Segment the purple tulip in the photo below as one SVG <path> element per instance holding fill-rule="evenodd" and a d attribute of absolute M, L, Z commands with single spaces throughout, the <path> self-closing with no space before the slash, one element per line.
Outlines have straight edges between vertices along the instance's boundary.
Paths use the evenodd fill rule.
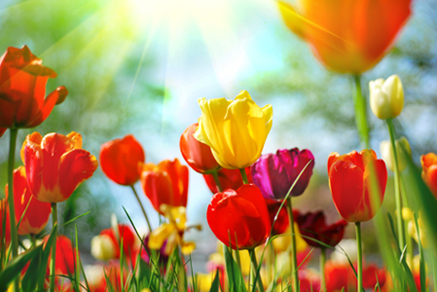
<path fill-rule="evenodd" d="M 297 148 L 295 148 L 290 150 L 284 149 L 277 150 L 276 154 L 267 154 L 263 155 L 252 165 L 251 170 L 254 184 L 259 187 L 264 197 L 270 199 L 279 200 L 283 200 L 291 187 L 301 172 L 310 160 L 312 160 L 300 177 L 290 194 L 290 196 L 298 196 L 302 194 L 308 185 L 314 165 L 314 157 L 310 150 L 305 149 L 301 151 Z"/>

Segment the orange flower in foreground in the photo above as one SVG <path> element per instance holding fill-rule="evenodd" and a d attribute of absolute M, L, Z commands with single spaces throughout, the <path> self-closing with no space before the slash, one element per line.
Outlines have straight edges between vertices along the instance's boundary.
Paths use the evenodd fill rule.
<path fill-rule="evenodd" d="M 16 222 L 18 222 L 26 209 L 26 211 L 18 229 L 18 234 L 22 235 L 33 234 L 35 235 L 40 233 L 44 229 L 48 222 L 51 211 L 51 204 L 38 201 L 31 193 L 28 188 L 25 169 L 22 165 L 14 170 L 14 201 Z M 8 185 L 6 185 L 5 190 L 6 196 L 8 196 Z"/>
<path fill-rule="evenodd" d="M 279 0 L 279 7 L 284 21 L 288 28 L 310 44 L 315 55 L 326 68 L 341 73 L 353 73 L 357 74 L 367 71 L 378 63 L 388 51 L 400 30 L 406 22 L 411 13 L 410 6 L 411 0 L 360 1 L 340 0 L 322 0 L 318 1 L 306 0 L 298 0 L 295 7 Z"/>
<path fill-rule="evenodd" d="M 82 149 L 82 136 L 78 133 L 72 132 L 66 136 L 55 133 L 48 134 L 42 137 L 39 133 L 35 132 L 27 136 L 21 151 L 22 159 L 25 165 L 28 184 L 29 188 L 32 193 L 39 201 L 53 203 L 62 202 L 69 198 L 75 189 L 84 181 L 92 176 L 98 165 L 96 158 L 87 151 Z"/>
<path fill-rule="evenodd" d="M 34 127 L 40 124 L 48 117 L 55 105 L 63 102 L 68 94 L 67 90 L 64 86 L 60 86 L 46 97 L 46 84 L 49 78 L 54 78 L 58 75 L 51 69 L 42 65 L 42 60 L 33 55 L 27 46 L 23 46 L 21 49 L 9 47 L 5 53 L 0 59 L 0 127 L 7 128 L 29 128 Z"/>
<path fill-rule="evenodd" d="M 437 198 L 437 155 L 433 153 L 429 153 L 421 156 L 421 162 L 423 170 L 422 171 L 422 177 L 425 182 L 428 186 L 435 197 Z"/>
<path fill-rule="evenodd" d="M 339 213 L 346 221 L 353 222 L 363 222 L 372 219 L 381 206 L 383 199 L 387 181 L 387 170 L 383 159 L 377 159 L 375 152 L 372 150 L 363 150 L 359 153 L 355 151 L 340 156 L 338 153 L 332 153 L 328 159 L 328 172 L 330 188 L 332 193 L 334 203 Z M 378 189 L 377 200 L 371 200 L 371 185 L 372 175 L 373 175 L 378 182 L 377 187 Z M 376 171 L 372 174 L 372 167 Z"/>
<path fill-rule="evenodd" d="M 121 139 L 115 139 L 105 143 L 101 146 L 100 155 L 100 165 L 105 175 L 117 184 L 128 186 L 135 184 L 139 180 L 138 165 L 140 163 L 144 163 L 145 159 L 145 153 L 140 143 L 135 138 L 133 135 L 128 135 Z"/>
<path fill-rule="evenodd" d="M 140 167 L 141 175 L 141 181 L 144 192 L 151 202 L 156 211 L 157 211 L 164 215 L 160 208 L 162 204 L 175 207 L 181 206 L 186 207 L 187 203 L 188 183 L 189 175 L 187 166 L 181 165 L 178 159 L 173 160 L 175 161 L 165 160 L 156 165 L 152 163 L 144 164 Z"/>

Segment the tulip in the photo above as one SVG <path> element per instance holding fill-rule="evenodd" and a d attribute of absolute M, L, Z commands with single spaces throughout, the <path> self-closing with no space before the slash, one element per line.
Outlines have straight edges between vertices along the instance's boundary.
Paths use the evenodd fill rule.
<path fill-rule="evenodd" d="M 369 82 L 370 96 L 370 105 L 373 113 L 379 118 L 384 120 L 394 118 L 398 116 L 401 112 L 403 108 L 404 102 L 404 94 L 402 84 L 400 78 L 396 75 L 391 75 L 387 80 L 379 79 Z"/>
<path fill-rule="evenodd" d="M 235 100 L 227 100 L 224 98 L 217 98 L 209 100 L 202 98 L 198 100 L 202 113 L 198 121 L 199 125 L 194 135 L 197 140 L 210 146 L 214 157 L 220 166 L 230 169 L 243 169 L 252 164 L 259 158 L 263 149 L 268 134 L 272 126 L 272 122 L 273 110 L 270 104 L 260 108 L 252 99 L 248 92 L 244 90 L 239 93 Z"/>
<path fill-rule="evenodd" d="M 40 232 L 44 229 L 48 222 L 51 211 L 51 207 L 50 203 L 41 202 L 32 196 L 27 184 L 26 172 L 24 167 L 21 166 L 14 170 L 14 195 L 15 217 L 17 223 L 22 218 L 21 222 L 18 229 L 18 235 L 27 235 L 29 234 L 34 235 L 41 233 Z M 8 197 L 8 187 L 6 184 L 5 192 Z"/>
<path fill-rule="evenodd" d="M 214 195 L 207 209 L 207 221 L 212 231 L 218 239 L 226 245 L 234 249 L 252 249 L 264 242 L 269 235 L 270 231 L 271 225 L 266 204 L 259 188 L 252 184 L 244 185 L 236 190 L 229 189 Z"/>
<path fill-rule="evenodd" d="M 51 69 L 42 65 L 42 60 L 33 55 L 27 46 L 23 46 L 21 49 L 9 47 L 0 59 L 0 127 L 7 128 L 29 128 L 34 127 L 40 124 L 48 117 L 55 105 L 63 102 L 68 94 L 67 90 L 64 86 L 60 86 L 46 97 L 46 84 L 49 78 L 54 78 L 58 75 Z"/>
<path fill-rule="evenodd" d="M 174 161 L 164 160 L 157 165 L 150 163 L 144 164 L 140 167 L 141 175 L 141 181 L 144 193 L 148 197 L 156 211 L 157 211 L 164 215 L 161 210 L 161 205 L 165 205 L 177 207 L 180 206 L 186 207 L 187 203 L 188 183 L 189 176 L 188 167 L 181 165 L 178 159 L 172 160 Z"/>
<path fill-rule="evenodd" d="M 128 135 L 121 139 L 115 139 L 105 143 L 101 146 L 100 155 L 100 165 L 106 176 L 116 183 L 125 186 L 130 186 L 134 184 L 139 180 L 138 165 L 140 163 L 144 163 L 145 159 L 145 153 L 140 143 L 135 138 L 133 135 Z"/>
<path fill-rule="evenodd" d="M 274 200 L 266 199 L 265 197 L 265 202 L 266 202 L 269 213 L 270 220 L 273 225 L 272 228 L 272 235 L 277 235 L 282 234 L 286 231 L 289 226 L 289 221 L 287 211 L 285 206 L 284 204 L 280 210 L 281 202 L 278 202 Z M 298 210 L 293 210 L 293 214 L 294 218 L 298 213 Z M 276 216 L 277 216 L 276 221 L 274 221 Z"/>
<path fill-rule="evenodd" d="M 347 0 L 342 0 L 333 2 L 329 0 L 316 1 L 298 0 L 294 7 L 282 1 L 278 1 L 280 11 L 284 21 L 289 29 L 310 44 L 314 54 L 324 66 L 330 70 L 342 73 L 348 73 L 359 74 L 370 69 L 378 63 L 388 51 L 400 30 L 406 22 L 411 13 L 410 6 L 411 0 L 397 0 L 379 1 L 351 2 Z"/>
<path fill-rule="evenodd" d="M 71 275 L 75 273 L 76 261 L 76 253 L 69 238 L 63 235 L 58 235 L 56 239 L 55 267 L 56 275 L 60 275 L 59 274 L 67 276 Z M 44 242 L 48 242 L 47 241 L 49 237 L 48 235 L 44 238 Z M 52 252 L 49 257 L 49 263 L 51 258 Z"/>
<path fill-rule="evenodd" d="M 109 237 L 112 242 L 114 257 L 112 258 L 120 258 L 120 250 L 121 240 L 123 240 L 123 252 L 129 259 L 137 248 L 136 236 L 131 228 L 127 225 L 122 224 L 118 224 L 118 229 L 116 234 L 114 228 L 105 229 L 100 232 L 100 236 L 105 237 L 105 236 Z"/>
<path fill-rule="evenodd" d="M 401 138 L 395 141 L 396 147 L 397 156 L 399 165 L 399 171 L 403 171 L 408 164 L 408 160 L 411 155 L 411 149 L 408 141 L 405 137 L 401 137 Z M 382 158 L 385 162 L 387 167 L 390 171 L 394 172 L 395 163 L 394 162 L 394 155 L 390 140 L 385 140 L 380 143 L 380 149 Z M 403 153 L 405 149 L 406 153 Z"/>
<path fill-rule="evenodd" d="M 0 247 L 2 250 L 4 246 L 5 248 L 9 245 L 10 241 L 10 225 L 8 207 L 7 200 L 5 199 L 0 199 Z M 5 226 L 4 228 L 3 230 L 3 226 Z"/>
<path fill-rule="evenodd" d="M 230 189 L 237 189 L 244 184 L 239 170 L 233 169 L 227 169 L 223 168 L 217 172 L 220 184 L 223 190 Z M 203 176 L 209 188 L 213 194 L 219 192 L 212 174 L 204 174 Z M 250 167 L 246 167 L 245 172 L 249 183 L 253 183 L 252 176 L 250 171 Z"/>
<path fill-rule="evenodd" d="M 433 194 L 436 198 L 437 200 L 437 155 L 433 153 L 429 153 L 425 155 L 422 155 L 421 157 L 422 173 L 422 177 L 425 182 L 430 189 Z"/>
<path fill-rule="evenodd" d="M 377 158 L 374 150 L 364 150 L 359 153 L 355 151 L 349 153 L 341 156 L 337 153 L 331 153 L 328 159 L 328 171 L 330 187 L 335 205 L 341 216 L 348 222 L 363 222 L 372 219 L 381 206 L 383 199 L 387 181 L 387 170 L 384 161 Z M 372 175 L 377 182 L 378 194 L 375 194 L 375 199 L 370 195 L 372 183 Z"/>
<path fill-rule="evenodd" d="M 212 154 L 211 149 L 209 146 L 195 139 L 193 135 L 198 127 L 198 123 L 196 123 L 191 125 L 185 130 L 180 139 L 180 149 L 183 157 L 190 167 L 197 172 L 204 174 L 207 174 L 215 172 L 219 170 L 220 166 L 217 162 Z"/>
<path fill-rule="evenodd" d="M 0 127 L 0 137 L 2 137 L 4 133 L 7 129 L 8 128 L 4 128 Z"/>
<path fill-rule="evenodd" d="M 72 132 L 66 136 L 55 133 L 48 134 L 43 137 L 38 133 L 34 132 L 26 137 L 21 153 L 25 166 L 28 186 L 33 196 L 38 200 L 42 202 L 56 203 L 64 201 L 70 197 L 75 189 L 84 181 L 92 176 L 98 165 L 96 158 L 87 151 L 82 149 L 82 138 L 80 134 Z"/>
<path fill-rule="evenodd" d="M 92 254 L 94 258 L 105 261 L 116 258 L 116 245 L 114 245 L 112 238 L 108 235 L 97 235 L 92 238 L 91 243 L 91 254 Z"/>
<path fill-rule="evenodd" d="M 291 187 L 295 182 L 298 176 L 301 174 L 294 187 L 291 191 L 290 196 L 298 196 L 302 194 L 306 188 L 311 177 L 314 164 L 314 157 L 310 150 L 305 149 L 299 152 L 298 148 L 288 150 L 286 149 L 281 149 L 276 152 L 276 154 L 266 154 L 261 156 L 251 167 L 251 171 L 254 183 L 259 187 L 264 197 L 267 198 L 277 200 L 283 200 L 286 196 Z"/>

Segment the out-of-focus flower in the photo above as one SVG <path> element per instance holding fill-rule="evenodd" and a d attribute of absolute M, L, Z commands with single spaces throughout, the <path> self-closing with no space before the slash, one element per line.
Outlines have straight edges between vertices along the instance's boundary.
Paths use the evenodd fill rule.
<path fill-rule="evenodd" d="M 415 220 L 413 216 L 407 219 L 403 219 L 408 222 L 408 232 L 411 237 L 418 243 L 420 239 L 420 242 L 424 248 L 428 248 L 427 230 L 426 226 L 419 212 L 419 216 L 417 220 L 418 226 L 419 228 L 420 238 L 418 237 L 417 232 L 417 226 Z"/>
<path fill-rule="evenodd" d="M 265 199 L 269 213 L 270 220 L 273 225 L 272 228 L 272 235 L 277 235 L 282 234 L 286 231 L 289 226 L 289 220 L 287 210 L 285 204 L 284 202 L 284 204 L 280 210 L 279 209 L 282 203 L 274 200 L 266 199 L 265 197 Z M 293 215 L 295 219 L 293 220 L 296 220 L 296 216 L 299 212 L 297 210 L 293 210 Z M 276 221 L 274 221 L 276 216 L 277 216 Z"/>
<path fill-rule="evenodd" d="M 408 141 L 404 136 L 395 141 L 398 163 L 399 171 L 403 171 L 408 164 L 408 159 L 410 159 L 411 153 L 411 149 Z M 391 146 L 391 142 L 389 140 L 385 140 L 380 143 L 380 149 L 382 158 L 385 162 L 387 167 L 390 171 L 394 172 L 395 163 L 394 162 L 394 154 Z"/>
<path fill-rule="evenodd" d="M 277 200 L 283 200 L 286 196 L 289 190 L 301 172 L 303 171 L 290 194 L 290 196 L 298 196 L 302 194 L 306 188 L 311 177 L 314 164 L 314 157 L 310 150 L 305 149 L 300 152 L 298 148 L 294 148 L 289 150 L 285 149 L 277 150 L 276 154 L 266 154 L 261 156 L 251 167 L 251 171 L 254 183 L 259 187 L 264 197 Z M 304 171 L 303 170 L 309 162 L 309 164 Z"/>
<path fill-rule="evenodd" d="M 344 233 L 344 230 L 347 225 L 347 221 L 342 219 L 328 226 L 325 221 L 325 214 L 321 211 L 316 212 L 309 212 L 305 214 L 298 214 L 296 222 L 299 226 L 299 230 L 301 234 L 306 236 L 302 238 L 310 245 L 314 247 L 323 248 L 327 248 L 319 242 L 322 242 L 328 245 L 333 247 L 338 244 L 343 237 Z M 311 238 L 317 240 L 318 242 L 311 240 Z"/>
<path fill-rule="evenodd" d="M 197 290 L 195 291 L 205 292 L 209 292 L 216 275 L 216 273 L 217 272 L 213 271 L 206 274 L 201 273 L 197 273 L 195 277 Z"/>
<path fill-rule="evenodd" d="M 320 291 L 321 285 L 320 277 L 318 273 L 317 272 L 310 269 L 299 269 L 298 272 L 298 276 L 300 284 L 300 292 L 309 292 Z"/>
<path fill-rule="evenodd" d="M 55 133 L 48 134 L 43 137 L 36 131 L 26 137 L 21 153 L 22 159 L 25 165 L 28 186 L 33 196 L 38 200 L 42 202 L 56 203 L 64 201 L 70 197 L 75 189 L 84 181 L 88 179 L 92 176 L 98 165 L 96 158 L 87 151 L 82 149 L 82 136 L 78 133 L 72 132 L 66 136 Z"/>
<path fill-rule="evenodd" d="M 40 233 L 44 229 L 48 222 L 51 211 L 51 204 L 38 201 L 34 196 L 33 198 L 27 184 L 26 172 L 24 167 L 21 166 L 14 170 L 14 200 L 16 223 L 22 218 L 21 222 L 18 229 L 18 234 L 23 235 L 33 234 L 35 235 Z M 5 193 L 8 197 L 8 183 L 5 188 Z M 24 212 L 24 217 L 22 217 Z"/>
<path fill-rule="evenodd" d="M 58 274 L 69 276 L 75 273 L 76 261 L 76 253 L 69 238 L 63 235 L 58 235 L 56 239 L 56 247 L 55 270 L 55 275 L 60 275 Z M 49 236 L 45 236 L 44 240 L 45 244 L 47 241 Z M 51 254 L 50 254 L 48 263 L 50 264 Z"/>
<path fill-rule="evenodd" d="M 153 263 L 158 266 L 163 271 L 165 271 L 170 256 L 172 251 L 167 249 L 167 244 L 168 240 L 166 238 L 162 244 L 160 249 L 157 251 L 159 252 L 158 263 Z M 146 263 L 150 263 L 150 260 L 151 250 L 149 247 L 149 242 L 150 234 L 148 234 L 144 239 L 144 244 L 141 248 L 141 257 Z"/>
<path fill-rule="evenodd" d="M 104 272 L 104 268 L 102 265 L 98 264 L 99 265 L 88 265 L 84 267 L 84 270 L 87 281 L 88 286 L 89 286 L 91 292 L 105 292 L 106 288 L 106 281 Z"/>
<path fill-rule="evenodd" d="M 218 171 L 218 177 L 223 190 L 230 189 L 237 189 L 244 184 L 241 175 L 240 171 L 237 169 L 227 169 L 223 168 Z M 205 174 L 203 176 L 209 188 L 213 194 L 217 193 L 218 191 L 215 181 L 212 174 Z M 250 167 L 246 167 L 245 170 L 249 183 L 253 183 Z"/>
<path fill-rule="evenodd" d="M 212 231 L 218 239 L 226 245 L 234 249 L 252 249 L 264 242 L 269 235 L 271 227 L 271 224 L 266 204 L 259 188 L 252 184 L 244 185 L 236 190 L 228 189 L 221 193 L 216 193 L 213 197 L 207 209 L 207 221 Z"/>
<path fill-rule="evenodd" d="M 0 127 L 0 137 L 2 137 L 5 132 L 7 129 L 8 128 L 4 128 Z"/>
<path fill-rule="evenodd" d="M 4 244 L 7 248 L 10 242 L 10 223 L 9 218 L 8 203 L 6 199 L 0 199 L 0 248 L 2 248 Z M 5 226 L 4 230 L 3 226 Z"/>
<path fill-rule="evenodd" d="M 372 112 L 380 119 L 389 119 L 397 117 L 401 112 L 403 108 L 404 102 L 404 94 L 402 84 L 400 78 L 396 75 L 392 75 L 384 81 L 384 79 L 379 79 L 369 82 L 370 96 L 370 104 Z"/>
<path fill-rule="evenodd" d="M 422 172 L 422 177 L 425 182 L 430 189 L 433 194 L 436 198 L 437 200 L 437 155 L 433 153 L 429 153 L 421 156 Z"/>
<path fill-rule="evenodd" d="M 111 228 L 105 229 L 101 231 L 99 235 L 95 236 L 92 240 L 91 245 L 91 253 L 96 259 L 105 260 L 116 259 L 120 257 L 120 249 L 122 239 L 123 241 L 123 251 L 125 258 L 131 260 L 135 252 L 138 247 L 136 236 L 130 227 L 126 225 L 122 224 L 118 224 L 117 229 Z"/>
<path fill-rule="evenodd" d="M 156 211 L 160 212 L 163 215 L 161 208 L 162 205 L 177 207 L 181 206 L 185 208 L 187 204 L 188 184 L 189 178 L 188 167 L 181 165 L 177 157 L 174 161 L 164 160 L 157 165 L 150 163 L 144 164 L 140 167 L 141 177 L 141 181 L 144 193 L 148 197 Z"/>
<path fill-rule="evenodd" d="M 51 69 L 42 65 L 42 60 L 33 55 L 27 46 L 23 46 L 21 49 L 9 47 L 0 59 L 0 127 L 5 128 L 29 128 L 34 127 L 40 124 L 48 117 L 55 105 L 63 102 L 68 94 L 67 90 L 64 86 L 60 86 L 46 97 L 46 84 L 49 78 L 54 78 L 58 75 Z"/>
<path fill-rule="evenodd" d="M 92 254 L 94 258 L 105 261 L 116 258 L 116 247 L 113 242 L 111 237 L 108 235 L 97 235 L 92 238 L 91 243 L 91 254 Z"/>
<path fill-rule="evenodd" d="M 281 252 L 276 255 L 276 267 L 278 272 L 278 276 L 282 278 L 286 278 L 290 276 L 291 273 L 290 268 L 290 250 L 286 250 L 282 252 Z M 299 251 L 298 249 L 297 254 L 297 264 L 300 268 L 299 270 L 305 267 L 307 263 L 311 260 L 311 250 L 306 243 L 302 240 L 305 245 L 305 249 Z M 291 236 L 286 236 L 289 237 Z"/>
<path fill-rule="evenodd" d="M 331 254 L 331 261 L 334 262 L 339 265 L 348 265 L 349 263 L 348 259 L 345 254 L 346 253 L 352 263 L 355 263 L 357 260 L 357 243 L 355 239 L 342 239 L 338 244 L 336 248 Z"/>
<path fill-rule="evenodd" d="M 194 135 L 197 140 L 210 146 L 214 157 L 221 166 L 228 169 L 243 169 L 253 164 L 260 157 L 268 134 L 272 126 L 272 122 L 273 110 L 270 104 L 260 108 L 252 99 L 248 92 L 244 90 L 239 93 L 235 100 L 227 100 L 224 98 L 217 98 L 209 100 L 202 98 L 198 100 L 202 113 L 198 121 L 199 125 Z"/>
<path fill-rule="evenodd" d="M 355 151 L 340 156 L 338 153 L 331 153 L 328 159 L 328 172 L 330 187 L 335 205 L 339 213 L 346 221 L 353 222 L 363 222 L 372 219 L 381 206 L 384 196 L 387 180 L 387 170 L 384 161 L 377 158 L 374 150 L 363 150 L 359 153 Z M 373 176 L 377 183 L 374 188 L 379 191 L 375 194 L 371 194 Z"/>
<path fill-rule="evenodd" d="M 197 172 L 204 174 L 206 174 L 220 170 L 220 166 L 217 162 L 212 154 L 211 149 L 209 146 L 195 139 L 193 135 L 198 127 L 198 122 L 189 126 L 183 133 L 180 139 L 180 150 L 185 160 L 191 168 Z"/>
<path fill-rule="evenodd" d="M 128 135 L 121 139 L 115 139 L 102 144 L 100 152 L 100 165 L 106 176 L 116 183 L 122 185 L 129 186 L 135 184 L 138 180 L 140 176 L 138 172 L 138 167 L 139 163 L 144 163 L 145 159 L 145 153 L 140 143 L 135 138 L 133 135 Z"/>
<path fill-rule="evenodd" d="M 325 67 L 335 72 L 358 74 L 369 70 L 379 62 L 392 45 L 399 31 L 406 22 L 411 13 L 410 6 L 411 0 L 400 0 L 353 2 L 346 0 L 333 2 L 329 0 L 315 1 L 299 0 L 294 7 L 280 0 L 279 7 L 284 21 L 289 29 L 310 44 L 314 54 Z"/>

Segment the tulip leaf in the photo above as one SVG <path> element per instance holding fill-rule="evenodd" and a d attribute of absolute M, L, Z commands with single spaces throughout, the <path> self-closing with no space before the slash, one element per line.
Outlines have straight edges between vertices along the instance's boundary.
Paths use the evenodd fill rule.
<path fill-rule="evenodd" d="M 34 291 L 36 287 L 38 280 L 38 273 L 35 273 L 35 271 L 38 271 L 42 258 L 42 252 L 41 252 L 33 258 L 30 263 L 26 273 L 25 274 L 22 280 L 22 287 L 23 291 Z"/>
<path fill-rule="evenodd" d="M 51 233 L 45 245 L 42 253 L 42 257 L 40 265 L 40 267 L 37 272 L 38 276 L 38 286 L 39 290 L 43 290 L 45 285 L 46 274 L 47 270 L 46 269 L 48 264 L 48 260 L 51 252 L 52 247 L 56 242 L 56 236 L 57 224 L 55 224 L 52 229 Z"/>
<path fill-rule="evenodd" d="M 227 247 L 225 247 L 225 261 L 229 282 L 229 287 L 231 292 L 247 292 L 243 276 L 242 275 L 238 265 L 233 258 L 231 253 Z"/>
<path fill-rule="evenodd" d="M 219 268 L 218 270 L 217 268 L 215 277 L 213 281 L 210 289 L 209 292 L 219 292 L 220 285 L 219 272 Z"/>

